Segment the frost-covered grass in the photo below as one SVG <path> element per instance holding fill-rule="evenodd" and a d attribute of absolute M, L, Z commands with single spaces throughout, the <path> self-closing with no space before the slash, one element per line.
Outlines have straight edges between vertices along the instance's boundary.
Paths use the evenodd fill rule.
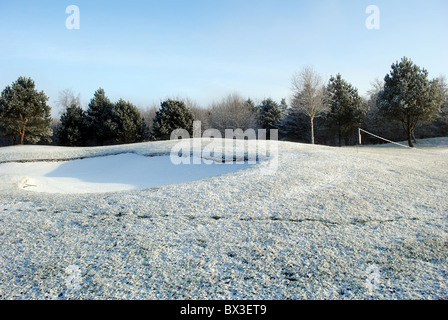
<path fill-rule="evenodd" d="M 269 163 L 265 161 L 236 171 L 197 180 L 143 189 L 116 192 L 84 194 L 57 194 L 33 192 L 22 186 L 27 174 L 0 173 L 0 298 L 5 299 L 357 299 L 448 299 L 448 255 L 447 196 L 448 168 L 447 147 L 418 149 L 365 147 L 336 148 L 281 142 L 278 146 L 278 169 L 273 175 L 264 170 Z M 122 146 L 93 148 L 71 148 L 28 146 L 0 148 L 0 167 L 11 165 L 11 161 L 56 159 L 60 160 L 128 153 L 143 155 L 167 154 L 172 146 L 172 141 Z"/>

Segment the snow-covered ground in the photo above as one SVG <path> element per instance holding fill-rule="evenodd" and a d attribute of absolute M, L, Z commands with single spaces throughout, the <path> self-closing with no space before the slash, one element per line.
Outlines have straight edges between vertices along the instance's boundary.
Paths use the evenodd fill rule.
<path fill-rule="evenodd" d="M 207 177 L 226 173 L 245 168 L 249 164 L 233 165 L 223 165 L 219 163 L 191 165 L 174 165 L 168 155 L 148 157 L 131 153 L 65 161 L 44 161 L 19 163 L 15 162 L 0 164 L 0 174 L 10 174 L 25 176 L 18 188 L 27 189 L 31 191 L 53 193 L 91 193 L 121 191 L 154 187 L 183 182 L 202 179 Z M 193 163 L 193 159 L 188 160 Z"/>
<path fill-rule="evenodd" d="M 357 147 L 337 148 L 282 142 L 278 142 L 278 153 L 253 165 L 241 164 L 185 165 L 175 181 L 165 184 L 163 179 L 149 186 L 147 172 L 132 176 L 132 190 L 104 192 L 125 175 L 116 173 L 126 169 L 131 176 L 149 166 L 161 177 L 172 175 L 166 156 L 175 142 L 159 142 L 110 147 L 80 148 L 29 146 L 0 148 L 0 299 L 341 299 L 448 299 L 448 187 L 448 147 L 446 138 L 426 141 L 415 150 L 397 147 Z M 67 178 L 85 183 L 104 183 L 100 193 L 79 193 L 74 180 L 67 183 Z M 97 171 L 112 168 L 116 165 L 131 162 L 136 166 L 102 175 Z M 59 178 L 53 189 L 31 190 L 45 184 L 46 178 Z M 52 191 L 64 185 L 64 194 L 34 191 Z M 276 170 L 266 170 L 274 160 Z M 99 191 L 83 185 L 85 192 Z M 129 186 L 128 181 L 117 182 Z"/>

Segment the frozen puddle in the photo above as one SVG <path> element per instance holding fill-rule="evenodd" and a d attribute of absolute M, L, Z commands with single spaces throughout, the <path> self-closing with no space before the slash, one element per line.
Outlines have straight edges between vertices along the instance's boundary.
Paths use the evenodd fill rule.
<path fill-rule="evenodd" d="M 91 193 L 121 191 L 127 190 L 147 188 L 202 179 L 208 177 L 229 173 L 249 167 L 247 163 L 238 163 L 224 164 L 220 163 L 204 164 L 184 164 L 176 165 L 172 163 L 169 156 L 147 157 L 130 153 L 116 155 L 57 162 L 42 162 L 8 163 L 0 164 L 0 171 L 1 179 L 12 179 L 14 175 L 27 176 L 19 186 L 28 191 L 55 193 Z"/>

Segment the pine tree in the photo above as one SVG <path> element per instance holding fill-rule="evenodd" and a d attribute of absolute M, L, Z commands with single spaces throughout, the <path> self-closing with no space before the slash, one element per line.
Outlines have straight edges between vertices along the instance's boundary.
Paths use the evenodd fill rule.
<path fill-rule="evenodd" d="M 22 145 L 24 141 L 28 141 L 32 143 L 36 143 L 40 141 L 50 142 L 53 133 L 50 128 L 51 120 L 51 108 L 47 104 L 48 98 L 43 91 L 39 92 L 35 89 L 35 83 L 31 78 L 19 77 L 11 86 L 7 86 L 3 91 L 0 98 L 0 131 L 3 135 L 10 136 L 15 145 L 18 139 Z"/>
<path fill-rule="evenodd" d="M 343 79 L 339 73 L 336 77 L 331 76 L 327 90 L 329 95 L 330 111 L 327 117 L 330 123 L 331 127 L 335 129 L 338 133 L 339 146 L 342 146 L 342 137 L 345 136 L 353 129 L 360 126 L 366 113 L 366 107 L 365 103 L 358 93 L 357 89 Z"/>
<path fill-rule="evenodd" d="M 161 103 L 161 107 L 156 113 L 155 117 L 153 121 L 153 138 L 157 140 L 168 140 L 173 130 L 178 129 L 184 129 L 188 131 L 191 137 L 193 133 L 193 125 L 194 117 L 191 111 L 188 109 L 183 101 L 178 101 L 169 99 Z"/>
<path fill-rule="evenodd" d="M 306 115 L 295 107 L 293 106 L 286 109 L 284 117 L 279 126 L 279 132 L 281 136 L 290 140 L 295 141 L 299 141 L 304 142 L 310 140 L 309 133 L 310 132 L 309 125 L 309 121 Z"/>
<path fill-rule="evenodd" d="M 113 131 L 117 129 L 117 124 L 113 120 L 112 110 L 114 106 L 106 95 L 104 89 L 99 88 L 95 93 L 89 104 L 86 117 L 86 121 L 88 132 L 88 139 L 93 140 L 95 144 L 103 145 L 113 139 Z"/>
<path fill-rule="evenodd" d="M 288 108 L 288 106 L 285 98 L 282 98 L 282 99 L 279 106 L 280 111 L 282 115 L 282 119 L 283 118 L 286 116 Z"/>
<path fill-rule="evenodd" d="M 437 116 L 444 99 L 442 91 L 436 79 L 432 80 L 428 80 L 428 71 L 414 64 L 410 59 L 403 57 L 400 62 L 397 62 L 391 66 L 391 72 L 384 77 L 384 89 L 379 93 L 377 103 L 380 114 L 387 119 L 401 122 L 408 139 L 408 143 L 410 147 L 414 146 L 412 139 L 416 128 L 420 121 L 433 121 Z"/>
<path fill-rule="evenodd" d="M 258 108 L 258 123 L 261 128 L 269 130 L 272 129 L 278 129 L 281 122 L 283 120 L 284 114 L 281 109 L 279 104 L 274 101 L 270 98 L 262 101 L 261 105 Z"/>
<path fill-rule="evenodd" d="M 66 108 L 60 119 L 60 123 L 56 130 L 56 135 L 58 139 L 60 145 L 69 146 L 81 146 L 85 144 L 86 136 L 86 126 L 85 121 L 86 113 L 79 105 L 73 104 Z"/>
<path fill-rule="evenodd" d="M 142 141 L 143 134 L 145 129 L 143 127 L 144 124 L 143 119 L 138 108 L 131 103 L 120 99 L 115 105 L 112 111 L 112 120 L 116 125 L 116 130 L 114 134 L 115 141 L 120 144 L 133 143 Z"/>

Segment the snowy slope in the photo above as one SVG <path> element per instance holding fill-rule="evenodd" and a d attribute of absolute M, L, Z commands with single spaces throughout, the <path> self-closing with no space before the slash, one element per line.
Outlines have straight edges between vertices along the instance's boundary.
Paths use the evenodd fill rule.
<path fill-rule="evenodd" d="M 338 148 L 279 142 L 278 169 L 274 174 L 266 174 L 266 161 L 231 172 L 201 179 L 162 186 L 117 192 L 85 194 L 58 194 L 31 192 L 20 187 L 26 175 L 0 172 L 0 298 L 5 299 L 280 299 L 448 299 L 448 251 L 447 200 L 448 163 L 446 147 L 419 149 L 362 147 Z M 154 143 L 102 148 L 15 147 L 0 149 L 0 165 L 11 165 L 11 161 L 39 159 L 66 159 L 127 153 L 131 152 L 138 155 L 167 154 L 173 142 Z"/>

